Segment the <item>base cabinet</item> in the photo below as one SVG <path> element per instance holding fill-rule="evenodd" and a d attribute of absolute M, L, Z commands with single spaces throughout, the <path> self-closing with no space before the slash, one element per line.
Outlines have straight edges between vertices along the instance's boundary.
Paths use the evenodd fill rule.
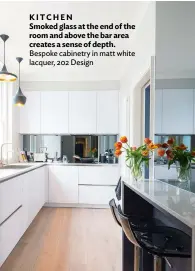
<path fill-rule="evenodd" d="M 50 166 L 49 169 L 49 203 L 78 203 L 78 167 L 74 166 L 66 166 L 68 167 L 62 166 Z"/>
<path fill-rule="evenodd" d="M 155 179 L 177 179 L 177 172 L 176 167 L 172 167 L 169 169 L 168 170 L 168 166 L 155 166 L 154 169 L 154 175 Z"/>
<path fill-rule="evenodd" d="M 80 185 L 79 188 L 79 203 L 81 204 L 108 205 L 109 201 L 114 197 L 115 186 L 96 186 Z"/>

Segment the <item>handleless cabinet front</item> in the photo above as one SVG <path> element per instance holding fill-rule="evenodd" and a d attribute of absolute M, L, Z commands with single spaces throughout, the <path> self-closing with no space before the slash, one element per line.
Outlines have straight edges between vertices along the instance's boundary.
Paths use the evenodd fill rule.
<path fill-rule="evenodd" d="M 96 110 L 97 106 L 96 105 L 97 101 L 96 96 L 96 92 L 94 91 L 73 91 L 69 93 L 69 132 L 73 134 L 91 134 L 96 133 L 97 129 L 97 122 L 96 118 L 97 118 Z"/>
<path fill-rule="evenodd" d="M 49 169 L 49 202 L 52 203 L 78 203 L 78 167 L 74 166 L 50 166 Z"/>

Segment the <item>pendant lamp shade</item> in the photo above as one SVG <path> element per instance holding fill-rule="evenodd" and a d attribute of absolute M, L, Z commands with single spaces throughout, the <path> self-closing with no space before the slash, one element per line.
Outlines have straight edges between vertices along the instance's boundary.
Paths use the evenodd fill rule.
<path fill-rule="evenodd" d="M 0 82 L 11 82 L 16 81 L 17 77 L 15 74 L 8 72 L 5 64 L 5 43 L 9 37 L 8 35 L 3 34 L 1 35 L 0 36 L 4 43 L 4 62 L 2 70 L 0 72 Z"/>
<path fill-rule="evenodd" d="M 13 98 L 13 103 L 17 106 L 21 106 L 25 105 L 26 101 L 26 98 L 22 92 L 20 86 L 20 64 L 23 59 L 24 58 L 18 57 L 15 59 L 18 61 L 19 65 L 19 88 L 16 94 Z"/>

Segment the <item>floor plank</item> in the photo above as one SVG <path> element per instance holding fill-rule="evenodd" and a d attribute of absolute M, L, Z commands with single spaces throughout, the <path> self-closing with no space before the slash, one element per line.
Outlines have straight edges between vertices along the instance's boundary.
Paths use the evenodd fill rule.
<path fill-rule="evenodd" d="M 121 229 L 115 224 L 111 215 L 110 210 L 106 209 L 91 209 L 69 208 L 43 208 L 23 236 L 4 264 L 0 269 L 0 271 L 121 271 Z"/>

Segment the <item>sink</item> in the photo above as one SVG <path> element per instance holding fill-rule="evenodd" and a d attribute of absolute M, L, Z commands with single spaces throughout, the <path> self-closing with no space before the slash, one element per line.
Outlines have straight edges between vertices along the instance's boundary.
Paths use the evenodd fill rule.
<path fill-rule="evenodd" d="M 25 169 L 30 167 L 33 165 L 5 165 L 7 166 L 0 167 L 0 169 Z"/>

